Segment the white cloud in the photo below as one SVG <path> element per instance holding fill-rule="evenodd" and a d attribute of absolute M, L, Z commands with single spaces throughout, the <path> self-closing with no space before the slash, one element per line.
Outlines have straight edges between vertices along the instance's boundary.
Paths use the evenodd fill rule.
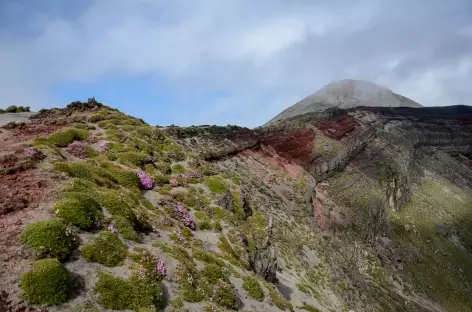
<path fill-rule="evenodd" d="M 49 106 L 54 100 L 49 92 L 54 85 L 67 82 L 91 82 L 115 75 L 123 76 L 158 75 L 165 78 L 175 90 L 189 93 L 224 89 L 230 91 L 230 98 L 222 98 L 218 110 L 206 115 L 215 122 L 225 114 L 237 116 L 241 121 L 250 120 L 251 125 L 264 122 L 284 108 L 333 80 L 348 78 L 366 79 L 383 84 L 395 91 L 427 105 L 470 103 L 470 86 L 472 82 L 472 70 L 469 56 L 472 49 L 470 2 L 466 0 L 416 2 L 387 0 L 332 1 L 232 0 L 171 1 L 131 0 L 90 0 L 90 4 L 70 13 L 58 0 L 49 0 L 61 9 L 46 11 L 28 6 L 11 5 L 13 12 L 28 12 L 25 24 L 33 30 L 29 36 L 15 36 L 7 35 L 15 25 L 0 26 L 0 90 L 2 107 L 11 103 L 28 104 L 32 106 Z M 266 95 L 270 100 L 264 101 Z"/>

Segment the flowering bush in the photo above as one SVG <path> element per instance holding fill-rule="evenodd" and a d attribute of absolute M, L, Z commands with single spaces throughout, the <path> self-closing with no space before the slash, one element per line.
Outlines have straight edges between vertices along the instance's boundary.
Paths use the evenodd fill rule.
<path fill-rule="evenodd" d="M 153 189 L 154 185 L 154 182 L 151 176 L 152 175 L 150 175 L 143 171 L 140 170 L 136 172 L 136 173 L 140 181 L 140 187 L 145 190 L 149 190 Z"/>
<path fill-rule="evenodd" d="M 104 142 L 103 142 L 99 145 L 102 150 L 108 150 L 110 147 L 110 143 L 106 141 Z"/>
<path fill-rule="evenodd" d="M 107 230 L 115 234 L 117 233 L 117 229 L 115 228 L 114 224 L 110 224 L 107 226 Z"/>
<path fill-rule="evenodd" d="M 167 271 L 164 262 L 160 259 L 158 259 L 156 263 L 156 273 L 162 278 L 166 276 L 167 275 Z"/>
<path fill-rule="evenodd" d="M 26 148 L 24 151 L 25 156 L 34 160 L 41 160 L 45 158 L 46 157 L 42 152 L 38 150 L 33 147 L 28 147 L 30 148 Z"/>
<path fill-rule="evenodd" d="M 190 179 L 198 179 L 202 177 L 202 174 L 198 172 L 194 171 L 188 171 L 184 173 L 184 177 Z"/>
<path fill-rule="evenodd" d="M 73 142 L 67 146 L 66 150 L 71 154 L 77 157 L 82 158 L 86 158 L 87 156 L 87 151 L 85 146 L 82 142 L 78 141 L 75 141 Z"/>
<path fill-rule="evenodd" d="M 192 217 L 183 205 L 170 202 L 171 203 L 167 203 L 173 208 L 173 216 L 176 220 L 180 221 L 183 225 L 191 229 L 192 230 L 196 230 L 196 224 Z"/>

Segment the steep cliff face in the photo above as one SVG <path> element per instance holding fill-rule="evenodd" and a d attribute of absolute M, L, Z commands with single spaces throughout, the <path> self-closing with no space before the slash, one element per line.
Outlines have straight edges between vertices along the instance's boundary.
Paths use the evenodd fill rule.
<path fill-rule="evenodd" d="M 351 311 L 472 311 L 472 108 L 463 106 L 430 108 L 355 107 L 347 109 L 333 108 L 289 118 L 267 127 L 252 129 L 235 126 L 153 127 L 92 100 L 86 103 L 76 102 L 63 109 L 45 110 L 23 124 L 11 124 L 1 129 L 0 189 L 8 195 L 0 198 L 0 227 L 6 231 L 0 238 L 3 253 L 0 257 L 0 311 L 108 311 L 117 310 L 150 311 Z M 41 265 L 31 259 L 55 257 L 71 278 L 67 287 L 49 280 L 42 285 L 54 285 L 52 295 L 48 287 L 41 287 L 41 297 L 31 293 L 28 282 L 48 277 L 33 268 Z M 49 244 L 58 235 L 64 239 Z M 37 220 L 56 220 L 51 223 Z"/>

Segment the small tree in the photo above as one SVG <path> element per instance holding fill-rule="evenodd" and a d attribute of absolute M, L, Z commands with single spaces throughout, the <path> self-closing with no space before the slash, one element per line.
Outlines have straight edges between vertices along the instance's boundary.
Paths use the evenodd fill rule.
<path fill-rule="evenodd" d="M 18 106 L 13 105 L 11 106 L 9 106 L 6 110 L 7 113 L 16 113 L 18 108 L 16 107 Z"/>

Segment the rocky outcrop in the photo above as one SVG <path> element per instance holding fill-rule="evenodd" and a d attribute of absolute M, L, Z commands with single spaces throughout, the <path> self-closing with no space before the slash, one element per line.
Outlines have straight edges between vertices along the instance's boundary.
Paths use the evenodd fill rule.
<path fill-rule="evenodd" d="M 278 266 L 276 253 L 274 248 L 271 243 L 272 235 L 272 228 L 273 226 L 272 219 L 271 217 L 265 231 L 267 236 L 265 241 L 263 242 L 261 246 L 256 246 L 255 250 L 249 253 L 249 264 L 251 268 L 255 273 L 263 278 L 269 282 L 276 282 L 277 280 L 276 274 L 278 270 Z"/>

